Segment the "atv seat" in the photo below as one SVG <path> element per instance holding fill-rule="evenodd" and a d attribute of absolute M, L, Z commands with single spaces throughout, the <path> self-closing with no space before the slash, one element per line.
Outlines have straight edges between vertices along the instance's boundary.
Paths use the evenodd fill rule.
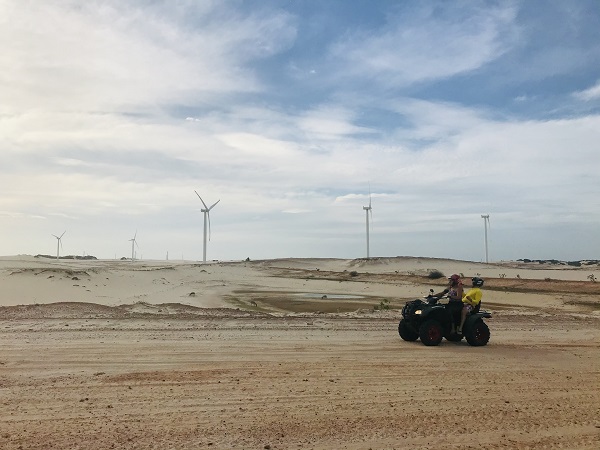
<path fill-rule="evenodd" d="M 481 301 L 472 309 L 471 314 L 475 314 L 479 312 L 481 307 Z"/>

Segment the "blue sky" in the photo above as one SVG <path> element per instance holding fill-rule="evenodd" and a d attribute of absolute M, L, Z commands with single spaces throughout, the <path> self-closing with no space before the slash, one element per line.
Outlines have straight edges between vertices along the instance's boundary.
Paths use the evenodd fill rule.
<path fill-rule="evenodd" d="M 482 214 L 490 214 L 489 254 L 492 260 L 527 258 L 600 259 L 600 161 L 600 4 L 596 1 L 439 1 L 69 1 L 48 2 L 0 0 L 0 38 L 4 45 L 0 60 L 0 209 L 1 255 L 56 253 L 54 234 L 65 232 L 62 254 L 91 254 L 104 259 L 131 255 L 130 240 L 137 231 L 138 255 L 146 259 L 202 259 L 202 206 L 194 190 L 209 204 L 221 201 L 212 211 L 208 259 L 253 259 L 283 257 L 365 257 L 365 205 L 372 199 L 371 256 L 433 256 L 481 261 L 485 256 Z"/>

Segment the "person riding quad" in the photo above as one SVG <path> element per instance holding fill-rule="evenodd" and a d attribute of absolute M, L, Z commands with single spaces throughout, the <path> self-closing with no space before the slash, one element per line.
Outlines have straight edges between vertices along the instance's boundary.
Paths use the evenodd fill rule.
<path fill-rule="evenodd" d="M 451 332 L 455 333 L 456 324 L 459 320 L 461 308 L 463 307 L 462 300 L 464 293 L 461 277 L 457 274 L 454 274 L 448 278 L 448 287 L 441 292 L 432 296 L 440 298 L 445 295 L 447 295 L 449 299 L 448 308 L 452 317 Z"/>
<path fill-rule="evenodd" d="M 435 297 L 441 298 L 442 296 L 447 295 L 450 301 L 461 301 L 463 296 L 463 287 L 462 283 L 461 278 L 458 274 L 454 274 L 448 278 L 448 287 L 441 292 L 433 295 Z"/>
<path fill-rule="evenodd" d="M 462 301 L 464 305 L 461 314 L 461 320 L 460 325 L 457 330 L 457 333 L 462 333 L 462 328 L 466 320 L 468 314 L 474 310 L 480 303 L 482 298 L 482 292 L 480 288 L 484 285 L 484 280 L 478 277 L 472 277 L 472 288 L 467 292 L 463 295 Z"/>

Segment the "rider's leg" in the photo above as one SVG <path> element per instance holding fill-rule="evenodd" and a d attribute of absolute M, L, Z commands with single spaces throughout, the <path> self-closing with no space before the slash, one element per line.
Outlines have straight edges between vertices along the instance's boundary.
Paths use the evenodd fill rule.
<path fill-rule="evenodd" d="M 469 305 L 464 305 L 461 312 L 461 321 L 458 330 L 459 333 L 462 333 L 462 329 L 468 313 L 470 310 Z"/>
<path fill-rule="evenodd" d="M 455 335 L 457 326 L 460 321 L 460 314 L 459 309 L 457 309 L 457 305 L 453 303 L 448 303 L 448 310 L 451 321 L 451 328 L 450 333 Z M 458 308 L 462 306 L 458 305 Z"/>
<path fill-rule="evenodd" d="M 461 316 L 463 304 L 464 303 L 460 302 L 454 306 L 453 321 L 453 326 L 455 326 L 456 330 L 454 331 L 459 332 L 460 328 Z"/>

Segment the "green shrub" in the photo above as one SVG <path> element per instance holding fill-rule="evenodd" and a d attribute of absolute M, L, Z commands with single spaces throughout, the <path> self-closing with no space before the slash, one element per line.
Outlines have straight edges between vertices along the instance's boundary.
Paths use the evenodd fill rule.
<path fill-rule="evenodd" d="M 387 299 L 382 299 L 379 305 L 379 309 L 382 310 L 389 310 L 390 308 L 390 301 Z"/>
<path fill-rule="evenodd" d="M 427 276 L 430 279 L 437 279 L 444 278 L 445 276 L 441 271 L 434 269 L 435 270 L 431 270 Z"/>

